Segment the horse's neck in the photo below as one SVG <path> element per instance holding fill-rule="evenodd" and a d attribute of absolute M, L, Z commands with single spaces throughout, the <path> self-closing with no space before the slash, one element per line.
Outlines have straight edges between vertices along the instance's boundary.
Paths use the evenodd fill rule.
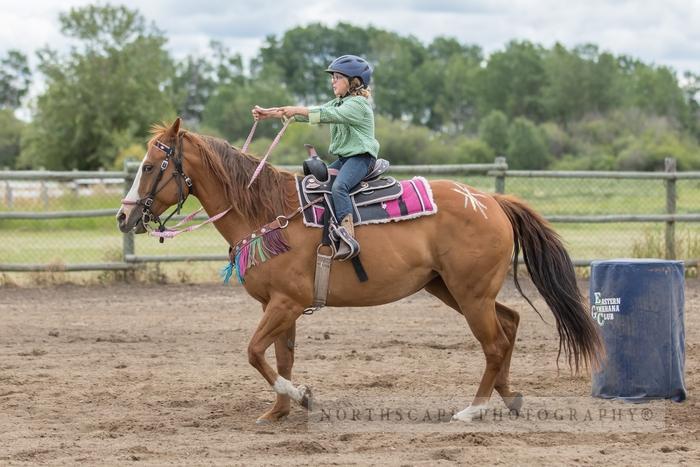
<path fill-rule="evenodd" d="M 243 218 L 235 208 L 232 208 L 227 214 L 213 224 L 231 247 L 235 245 L 244 238 L 250 235 L 253 230 L 253 228 L 246 223 Z M 208 215 L 212 216 L 224 211 L 230 207 L 230 205 L 220 210 L 211 211 L 213 212 Z M 208 213 L 211 212 L 205 208 Z"/>
<path fill-rule="evenodd" d="M 204 183 L 198 184 L 195 190 L 195 195 L 210 218 L 232 207 L 227 201 L 222 188 L 216 184 L 213 180 L 208 180 Z M 230 245 L 234 245 L 239 241 L 250 234 L 253 230 L 252 226 L 244 219 L 236 209 L 232 208 L 228 213 L 218 220 L 214 222 L 215 227 Z"/>

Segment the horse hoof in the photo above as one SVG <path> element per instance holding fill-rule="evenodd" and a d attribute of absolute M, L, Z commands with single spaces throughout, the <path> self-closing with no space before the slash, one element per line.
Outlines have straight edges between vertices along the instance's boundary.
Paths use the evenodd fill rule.
<path fill-rule="evenodd" d="M 513 412 L 519 415 L 520 410 L 522 407 L 524 399 L 521 393 L 514 393 L 514 395 L 505 399 L 504 401 L 508 409 Z"/>
<path fill-rule="evenodd" d="M 488 405 L 484 405 L 474 406 L 471 405 L 456 414 L 454 414 L 451 420 L 453 422 L 457 421 L 466 422 L 470 422 L 476 420 L 482 420 L 485 414 L 488 409 Z"/>
<path fill-rule="evenodd" d="M 282 414 L 272 415 L 264 414 L 257 419 L 255 423 L 258 425 L 269 425 L 274 423 L 283 421 L 287 418 L 288 414 Z"/>
<path fill-rule="evenodd" d="M 299 389 L 303 392 L 300 401 L 301 406 L 305 408 L 310 411 L 312 410 L 313 402 L 313 396 L 312 391 L 310 387 L 301 386 Z"/>

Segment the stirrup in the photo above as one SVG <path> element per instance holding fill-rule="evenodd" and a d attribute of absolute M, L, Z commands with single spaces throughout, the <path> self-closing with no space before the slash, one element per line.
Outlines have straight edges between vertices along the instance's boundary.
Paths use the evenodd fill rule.
<path fill-rule="evenodd" d="M 336 225 L 331 225 L 330 230 L 331 236 L 335 239 L 341 241 L 333 257 L 334 260 L 345 261 L 349 260 L 359 255 L 360 251 L 360 246 L 356 239 L 352 236 L 349 233 L 344 227 Z"/>

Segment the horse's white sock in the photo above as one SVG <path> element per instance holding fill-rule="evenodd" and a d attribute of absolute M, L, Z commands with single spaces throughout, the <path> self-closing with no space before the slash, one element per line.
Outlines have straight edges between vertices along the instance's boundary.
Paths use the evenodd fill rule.
<path fill-rule="evenodd" d="M 272 387 L 276 393 L 289 396 L 297 402 L 301 401 L 303 395 L 301 391 L 292 384 L 293 383 L 283 377 L 279 376 Z"/>
<path fill-rule="evenodd" d="M 473 420 L 482 419 L 486 416 L 486 412 L 488 411 L 488 404 L 483 404 L 481 405 L 470 405 L 461 411 L 453 415 L 452 420 L 457 422 L 457 420 L 462 421 L 469 422 Z"/>

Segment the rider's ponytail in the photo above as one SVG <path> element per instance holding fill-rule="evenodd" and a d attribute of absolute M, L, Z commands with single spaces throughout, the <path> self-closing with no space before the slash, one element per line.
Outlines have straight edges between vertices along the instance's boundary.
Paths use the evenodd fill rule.
<path fill-rule="evenodd" d="M 364 97 L 368 99 L 371 97 L 371 88 L 368 86 L 364 86 L 362 82 L 359 78 L 355 77 L 350 80 L 350 85 L 348 93 L 351 96 L 360 96 Z"/>

